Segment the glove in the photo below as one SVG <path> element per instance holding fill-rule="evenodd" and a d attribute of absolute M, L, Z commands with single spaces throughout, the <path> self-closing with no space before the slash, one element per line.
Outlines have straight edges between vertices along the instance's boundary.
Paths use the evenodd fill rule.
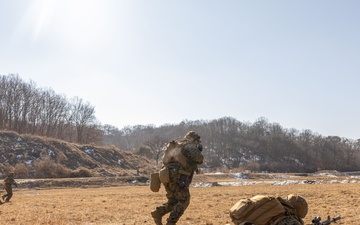
<path fill-rule="evenodd" d="M 196 174 L 200 174 L 201 172 L 201 171 L 198 167 L 196 170 Z"/>
<path fill-rule="evenodd" d="M 188 177 L 185 175 L 181 175 L 179 180 L 178 183 L 181 188 L 185 188 L 189 186 L 188 181 Z"/>

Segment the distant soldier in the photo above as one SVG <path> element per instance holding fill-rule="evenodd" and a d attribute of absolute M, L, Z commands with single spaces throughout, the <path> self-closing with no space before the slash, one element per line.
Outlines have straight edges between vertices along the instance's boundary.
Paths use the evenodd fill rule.
<path fill-rule="evenodd" d="M 178 151 L 171 152 L 165 152 L 163 160 L 164 165 L 163 166 L 162 171 L 166 171 L 167 180 L 162 177 L 163 173 L 160 171 L 160 181 L 164 184 L 166 191 L 167 202 L 162 205 L 157 207 L 151 214 L 154 219 L 156 225 L 162 225 L 162 218 L 165 214 L 170 213 L 166 225 L 175 225 L 189 205 L 190 203 L 190 196 L 189 187 L 195 171 L 198 171 L 198 165 L 203 163 L 202 146 L 200 143 L 200 136 L 192 130 L 186 134 L 182 140 L 170 142 L 168 146 L 171 145 L 177 146 Z"/>
<path fill-rule="evenodd" d="M 5 200 L 5 202 L 9 202 L 9 201 L 13 195 L 12 189 L 12 185 L 15 185 L 17 188 L 17 184 L 14 179 L 14 173 L 12 172 L 10 172 L 8 176 L 4 179 L 4 188 L 7 193 L 8 194 L 2 195 L 2 200 Z"/>

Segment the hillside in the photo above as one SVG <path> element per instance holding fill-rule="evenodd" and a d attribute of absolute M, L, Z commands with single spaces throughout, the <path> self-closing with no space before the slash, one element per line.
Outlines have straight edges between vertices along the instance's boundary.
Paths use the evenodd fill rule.
<path fill-rule="evenodd" d="M 105 146 L 83 145 L 71 143 L 56 139 L 30 135 L 23 135 L 10 131 L 0 131 L 0 176 L 4 176 L 8 171 L 15 170 L 18 178 L 32 178 L 63 177 L 100 176 L 113 176 L 126 175 L 131 171 L 148 173 L 155 167 L 149 160 L 145 158 L 120 149 L 114 146 Z"/>

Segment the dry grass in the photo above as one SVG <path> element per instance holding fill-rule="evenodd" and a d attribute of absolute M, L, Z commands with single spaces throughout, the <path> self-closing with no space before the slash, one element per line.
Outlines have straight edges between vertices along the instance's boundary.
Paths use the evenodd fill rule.
<path fill-rule="evenodd" d="M 58 225 L 69 224 L 118 224 L 123 225 L 154 224 L 150 215 L 151 211 L 158 205 L 162 204 L 165 200 L 164 187 L 157 193 L 151 192 L 148 186 L 123 186 L 119 187 L 95 188 L 76 188 L 40 190 L 15 189 L 14 196 L 10 203 L 0 205 L 0 212 L 1 224 L 19 224 L 23 225 L 46 224 L 54 224 Z M 360 184 L 307 184 L 305 185 L 293 185 L 277 186 L 261 185 L 234 187 L 191 188 L 192 200 L 189 207 L 178 223 L 180 225 L 190 224 L 199 225 L 219 225 L 232 224 L 227 210 L 241 198 L 247 198 L 259 194 L 264 194 L 285 196 L 290 193 L 302 195 L 308 202 L 310 208 L 304 224 L 311 224 L 311 219 L 315 216 L 321 216 L 325 218 L 328 215 L 335 216 L 340 214 L 343 218 L 336 224 L 349 224 L 354 225 L 359 224 L 360 218 L 359 211 L 360 200 L 358 196 Z"/>

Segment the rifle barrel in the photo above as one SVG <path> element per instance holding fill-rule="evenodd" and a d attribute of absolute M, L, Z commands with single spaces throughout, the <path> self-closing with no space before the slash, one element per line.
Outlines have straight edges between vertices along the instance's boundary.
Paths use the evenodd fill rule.
<path fill-rule="evenodd" d="M 337 216 L 332 219 L 334 222 L 341 219 L 341 216 L 339 215 Z"/>

